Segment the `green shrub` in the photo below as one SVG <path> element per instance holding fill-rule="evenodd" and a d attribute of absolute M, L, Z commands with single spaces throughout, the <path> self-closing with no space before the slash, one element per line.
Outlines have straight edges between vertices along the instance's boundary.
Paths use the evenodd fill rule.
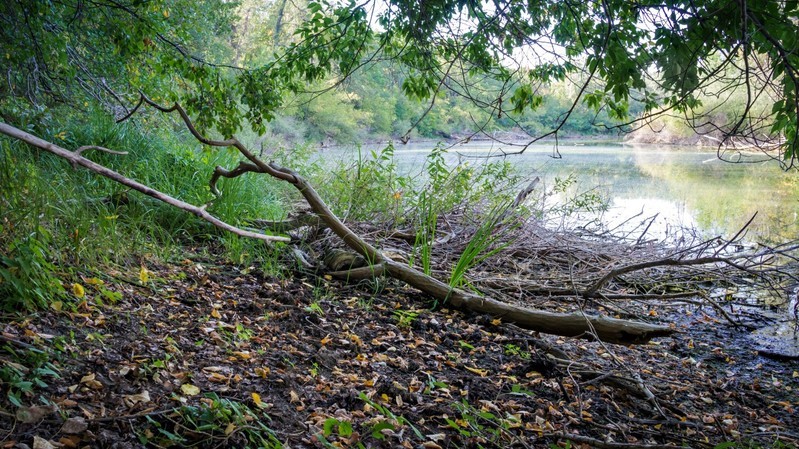
<path fill-rule="evenodd" d="M 47 245 L 50 240 L 49 231 L 40 227 L 38 235 L 34 235 L 22 240 L 16 239 L 12 241 L 7 250 L 0 248 L 0 308 L 5 311 L 11 312 L 24 310 L 29 311 L 45 307 L 64 295 L 65 291 L 59 279 L 56 275 L 56 267 L 48 261 L 47 252 Z M 0 233 L 4 229 L 0 225 Z"/>

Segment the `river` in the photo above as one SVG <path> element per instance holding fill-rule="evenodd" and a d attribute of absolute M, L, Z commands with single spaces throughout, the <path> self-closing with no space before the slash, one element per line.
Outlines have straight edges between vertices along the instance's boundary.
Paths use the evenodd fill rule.
<path fill-rule="evenodd" d="M 627 221 L 621 230 L 635 228 L 644 218 L 655 217 L 648 231 L 651 238 L 664 238 L 689 227 L 705 237 L 720 236 L 730 238 L 757 213 L 745 236 L 747 242 L 781 243 L 799 238 L 799 174 L 783 171 L 773 162 L 750 164 L 735 164 L 719 160 L 714 150 L 670 146 L 575 143 L 558 144 L 559 157 L 554 157 L 554 143 L 532 145 L 522 154 L 507 156 L 521 174 L 530 179 L 541 177 L 540 191 L 551 190 L 558 179 L 571 179 L 575 181 L 566 192 L 552 197 L 549 201 L 556 201 L 588 191 L 599 194 L 609 205 L 607 212 L 575 214 L 570 220 L 601 220 L 610 228 Z M 481 164 L 487 155 L 501 155 L 503 151 L 518 151 L 518 147 L 507 147 L 491 142 L 475 142 L 451 147 L 447 162 L 468 161 L 472 164 Z M 396 145 L 395 157 L 401 169 L 408 170 L 419 169 L 435 143 Z"/>

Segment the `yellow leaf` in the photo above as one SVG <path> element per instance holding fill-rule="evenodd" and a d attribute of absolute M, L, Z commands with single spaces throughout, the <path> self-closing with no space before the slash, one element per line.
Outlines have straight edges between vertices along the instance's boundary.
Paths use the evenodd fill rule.
<path fill-rule="evenodd" d="M 105 219 L 108 220 L 114 220 L 118 218 L 120 216 L 118 215 L 108 215 L 110 216 L 105 216 Z"/>
<path fill-rule="evenodd" d="M 140 269 L 139 276 L 140 283 L 144 284 L 148 282 L 149 280 L 149 270 L 142 265 Z"/>
<path fill-rule="evenodd" d="M 497 326 L 501 324 L 502 320 L 498 318 L 491 321 L 491 324 Z"/>
<path fill-rule="evenodd" d="M 793 371 L 792 376 L 794 378 L 799 378 L 799 371 Z"/>
<path fill-rule="evenodd" d="M 201 390 L 197 387 L 191 384 L 186 383 L 186 384 L 181 385 L 181 390 L 185 395 L 190 396 L 194 396 L 199 394 Z"/>
<path fill-rule="evenodd" d="M 329 334 L 323 338 L 320 342 L 323 346 L 326 345 L 332 341 L 332 339 Z"/>
<path fill-rule="evenodd" d="M 253 401 L 257 407 L 262 407 L 262 403 L 263 405 L 260 395 L 257 393 L 253 392 L 251 394 Z"/>
<path fill-rule="evenodd" d="M 165 18 L 169 18 L 170 13 L 169 12 L 168 10 L 164 10 L 163 13 L 163 14 Z"/>
<path fill-rule="evenodd" d="M 266 378 L 271 372 L 271 370 L 268 366 L 264 368 L 255 368 L 254 373 L 258 376 L 262 378 Z"/>
<path fill-rule="evenodd" d="M 57 311 L 61 311 L 63 307 L 63 302 L 59 301 L 56 301 L 52 303 L 51 302 L 50 306 L 52 309 Z"/>
<path fill-rule="evenodd" d="M 235 431 L 236 427 L 234 423 L 229 423 L 225 429 L 225 435 L 230 435 Z"/>
<path fill-rule="evenodd" d="M 242 359 L 243 360 L 248 360 L 252 357 L 249 351 L 234 351 L 233 354 L 237 357 Z"/>
<path fill-rule="evenodd" d="M 466 369 L 471 372 L 479 375 L 482 377 L 486 377 L 488 373 L 488 371 L 484 369 L 475 368 L 469 367 L 467 365 Z"/>
<path fill-rule="evenodd" d="M 72 290 L 74 295 L 78 298 L 83 298 L 85 295 L 85 291 L 83 286 L 77 283 L 73 283 L 72 286 Z"/>
<path fill-rule="evenodd" d="M 104 285 L 104 281 L 95 277 L 93 277 L 91 278 L 85 279 L 85 282 L 90 285 Z"/>
<path fill-rule="evenodd" d="M 218 319 L 221 319 L 221 315 L 218 310 L 214 308 L 211 312 L 211 316 Z"/>
<path fill-rule="evenodd" d="M 222 383 L 227 383 L 229 379 L 225 376 L 221 374 L 217 373 L 212 373 L 208 378 L 209 382 Z"/>

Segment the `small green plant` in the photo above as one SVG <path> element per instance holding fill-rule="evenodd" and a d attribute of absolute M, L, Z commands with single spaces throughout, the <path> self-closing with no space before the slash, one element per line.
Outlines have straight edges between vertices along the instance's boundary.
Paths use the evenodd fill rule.
<path fill-rule="evenodd" d="M 428 378 L 425 383 L 425 387 L 423 393 L 425 394 L 429 394 L 437 389 L 448 389 L 449 385 L 445 382 L 437 380 L 436 378 L 428 374 Z"/>
<path fill-rule="evenodd" d="M 396 415 L 386 406 L 379 404 L 368 397 L 365 393 L 361 392 L 359 398 L 384 418 L 371 425 L 371 431 L 370 435 L 377 440 L 384 440 L 386 435 L 381 432 L 386 429 L 394 431 L 400 428 L 406 426 L 420 439 L 424 438 L 423 434 L 404 417 Z"/>
<path fill-rule="evenodd" d="M 0 246 L 0 299 L 0 308 L 8 312 L 23 310 L 31 311 L 40 308 L 45 308 L 58 299 L 65 295 L 65 290 L 55 273 L 56 268 L 47 258 L 48 244 L 51 240 L 49 231 L 40 226 L 38 233 L 23 239 L 18 239 L 11 242 L 7 254 Z"/>
<path fill-rule="evenodd" d="M 460 413 L 460 419 L 456 420 L 449 418 L 444 418 L 448 425 L 455 430 L 462 436 L 468 438 L 473 438 L 478 437 L 490 443 L 486 446 L 479 445 L 476 447 L 502 447 L 512 442 L 515 438 L 511 430 L 520 426 L 520 420 L 516 417 L 509 415 L 503 418 L 482 408 L 478 408 L 471 404 L 465 398 L 460 402 L 453 403 L 454 408 Z"/>
<path fill-rule="evenodd" d="M 362 149 L 358 149 L 357 157 L 354 163 L 344 162 L 332 170 L 333 175 L 325 181 L 319 180 L 316 184 L 324 187 L 321 193 L 330 200 L 331 206 L 338 215 L 349 219 L 364 220 L 379 218 L 389 221 L 397 221 L 402 210 L 401 205 L 405 192 L 411 190 L 413 186 L 410 177 L 399 175 L 394 157 L 394 146 L 390 144 L 380 151 L 371 151 L 365 155 Z"/>
<path fill-rule="evenodd" d="M 518 224 L 507 223 L 507 216 L 506 212 L 510 206 L 511 202 L 504 202 L 496 206 L 485 216 L 453 268 L 450 276 L 449 285 L 456 288 L 468 285 L 465 276 L 468 270 L 504 249 L 511 243 L 506 240 L 512 230 L 518 227 Z"/>
<path fill-rule="evenodd" d="M 419 221 L 414 243 L 414 254 L 418 253 L 422 269 L 425 274 L 431 275 L 431 263 L 433 244 L 436 237 L 438 214 L 437 204 L 433 199 L 426 191 L 422 191 L 419 198 L 418 213 Z M 412 256 L 410 263 L 413 267 L 414 260 Z"/>
<path fill-rule="evenodd" d="M 524 350 L 518 346 L 513 344 L 508 343 L 504 347 L 504 351 L 505 355 L 517 357 L 521 358 L 523 360 L 529 360 L 531 356 L 529 352 Z"/>
<path fill-rule="evenodd" d="M 37 349 L 30 349 L 20 352 L 7 344 L 1 349 L 8 354 L 12 360 L 4 360 L 0 369 L 0 384 L 6 392 L 8 400 L 13 404 L 19 407 L 23 406 L 23 402 L 35 395 L 37 389 L 45 389 L 49 387 L 44 379 L 48 377 L 53 378 L 59 377 L 57 368 L 50 362 L 48 354 Z"/>
<path fill-rule="evenodd" d="M 461 348 L 465 350 L 470 352 L 474 350 L 475 348 L 474 346 L 467 342 L 463 340 L 459 340 L 458 343 Z"/>
<path fill-rule="evenodd" d="M 397 326 L 401 328 L 405 329 L 409 328 L 412 324 L 418 317 L 420 315 L 420 311 L 414 310 L 405 310 L 397 309 L 392 312 L 394 316 L 397 321 Z"/>
<path fill-rule="evenodd" d="M 217 446 L 252 448 L 278 449 L 283 447 L 268 424 L 271 418 L 260 410 L 255 410 L 240 402 L 231 399 L 221 398 L 216 393 L 208 393 L 199 405 L 179 407 L 168 419 L 160 422 L 148 416 L 149 426 L 138 434 L 142 444 L 151 444 L 163 446 L 180 445 L 212 447 Z"/>
<path fill-rule="evenodd" d="M 326 314 L 325 313 L 321 306 L 318 302 L 315 301 L 305 308 L 305 311 L 316 314 L 319 316 L 323 316 Z"/>
<path fill-rule="evenodd" d="M 511 387 L 511 394 L 517 395 L 530 396 L 532 396 L 531 397 L 535 395 L 532 391 L 525 388 L 519 384 L 513 384 Z"/>
<path fill-rule="evenodd" d="M 317 439 L 322 442 L 325 447 L 330 448 L 334 448 L 338 447 L 330 443 L 328 440 L 331 436 L 336 436 L 342 438 L 348 438 L 352 436 L 354 431 L 352 424 L 350 421 L 335 419 L 337 418 L 329 418 L 324 421 L 323 426 L 322 438 Z M 360 441 L 356 447 L 361 448 L 365 447 Z"/>

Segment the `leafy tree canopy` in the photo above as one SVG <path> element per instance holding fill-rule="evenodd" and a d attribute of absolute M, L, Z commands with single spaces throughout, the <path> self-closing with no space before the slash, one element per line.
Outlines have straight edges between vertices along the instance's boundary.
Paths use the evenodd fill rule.
<path fill-rule="evenodd" d="M 538 1 L 400 0 L 308 4 L 305 20 L 296 30 L 292 42 L 261 63 L 243 68 L 220 64 L 236 60 L 225 40 L 235 6 L 225 1 L 194 2 L 181 0 L 83 2 L 76 0 L 49 2 L 17 0 L 0 5 L 1 38 L 9 77 L 0 90 L 5 110 L 12 99 L 69 101 L 71 91 L 81 90 L 97 97 L 117 96 L 123 105 L 140 91 L 183 103 L 201 126 L 229 136 L 247 123 L 260 132 L 288 97 L 324 86 L 329 89 L 358 69 L 385 58 L 401 62 L 408 71 L 401 88 L 408 97 L 433 103 L 445 91 L 468 98 L 500 120 L 545 103 L 544 87 L 554 81 L 569 81 L 577 87 L 571 104 L 583 103 L 640 126 L 657 114 L 683 113 L 697 126 L 712 124 L 728 138 L 740 138 L 757 145 L 776 144 L 786 167 L 794 166 L 797 155 L 797 84 L 799 61 L 799 1 L 667 0 Z M 720 124 L 711 120 L 713 110 L 694 113 L 703 98 L 743 92 L 745 99 L 732 117 Z M 633 99 L 644 104 L 645 115 L 629 118 Z M 474 80 L 492 78 L 491 90 Z M 551 132 L 557 133 L 569 110 Z"/>

